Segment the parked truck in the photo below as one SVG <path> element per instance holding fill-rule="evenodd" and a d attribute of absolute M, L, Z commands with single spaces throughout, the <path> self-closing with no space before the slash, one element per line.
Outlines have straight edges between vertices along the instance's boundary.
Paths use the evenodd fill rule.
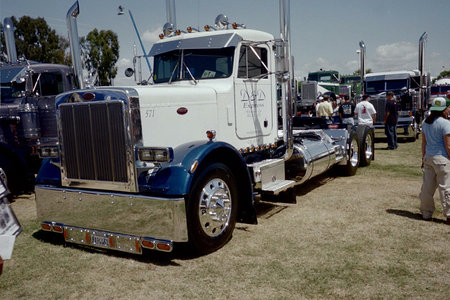
<path fill-rule="evenodd" d="M 188 242 L 198 253 L 207 253 L 220 248 L 231 238 L 236 222 L 256 224 L 255 198 L 282 197 L 286 200 L 295 200 L 294 187 L 333 167 L 341 167 L 343 174 L 354 175 L 359 165 L 357 128 L 331 128 L 319 118 L 305 120 L 292 117 L 293 103 L 289 16 L 289 1 L 280 0 L 280 39 L 265 32 L 247 29 L 236 23 L 230 24 L 224 15 L 218 15 L 214 31 L 208 24 L 202 32 L 188 28 L 185 34 L 170 24 L 166 24 L 160 41 L 155 43 L 149 53 L 153 60 L 153 83 L 147 86 L 123 87 L 105 87 L 72 91 L 58 95 L 56 102 L 59 142 L 40 151 L 48 154 L 37 177 L 36 196 L 37 214 L 43 230 L 63 235 L 66 242 L 141 254 L 144 248 L 171 252 L 176 242 Z M 277 99 L 277 88 L 281 86 L 281 102 Z M 174 7 L 173 1 L 167 1 L 167 7 Z M 282 114 L 278 116 L 280 102 Z M 369 128 L 361 127 L 367 133 Z"/>
<path fill-rule="evenodd" d="M 360 74 L 364 74 L 363 91 L 367 94 L 371 95 L 371 102 L 374 106 L 377 112 L 374 124 L 376 135 L 384 136 L 384 123 L 386 100 L 386 92 L 393 92 L 399 107 L 399 116 L 397 126 L 397 133 L 399 138 L 406 138 L 414 142 L 418 137 L 420 129 L 420 125 L 422 121 L 429 102 L 430 90 L 430 74 L 424 71 L 424 54 L 425 42 L 428 34 L 424 32 L 419 39 L 418 56 L 418 70 L 408 71 L 397 71 L 381 72 L 365 74 L 363 66 Z M 360 41 L 361 53 L 365 53 L 365 47 L 364 42 Z M 364 55 L 361 55 L 361 65 L 364 66 Z"/>
<path fill-rule="evenodd" d="M 35 174 L 39 171 L 41 161 L 38 154 L 37 146 L 43 143 L 52 143 L 57 137 L 56 126 L 55 95 L 73 89 L 75 85 L 74 77 L 71 68 L 65 65 L 31 62 L 24 59 L 18 59 L 15 45 L 13 24 L 10 18 L 4 18 L 4 34 L 6 42 L 7 54 L 1 57 L 6 57 L 5 61 L 0 62 L 0 85 L 1 89 L 0 102 L 0 166 L 4 171 L 7 177 L 8 187 L 12 195 L 34 191 Z"/>

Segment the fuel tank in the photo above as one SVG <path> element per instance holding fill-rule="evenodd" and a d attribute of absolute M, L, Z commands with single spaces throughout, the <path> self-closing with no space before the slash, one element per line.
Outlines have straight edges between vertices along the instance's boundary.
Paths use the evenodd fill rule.
<path fill-rule="evenodd" d="M 286 175 L 287 179 L 295 180 L 299 184 L 303 183 L 308 180 L 326 171 L 336 164 L 336 163 L 342 155 L 340 155 L 340 146 L 335 143 L 331 138 L 320 130 L 316 130 L 312 131 L 303 131 L 300 133 L 295 134 L 294 147 L 294 151 L 292 157 L 287 161 L 286 170 Z"/>

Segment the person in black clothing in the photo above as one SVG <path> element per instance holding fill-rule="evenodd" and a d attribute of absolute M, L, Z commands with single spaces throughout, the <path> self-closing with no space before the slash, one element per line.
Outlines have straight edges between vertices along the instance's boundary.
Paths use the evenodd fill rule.
<path fill-rule="evenodd" d="M 393 150 L 398 148 L 397 139 L 397 131 L 398 113 L 398 109 L 399 111 L 398 105 L 394 99 L 394 95 L 391 91 L 386 94 L 386 99 L 385 116 L 384 120 L 385 128 L 385 133 L 387 137 L 388 147 L 386 149 Z"/>
<path fill-rule="evenodd" d="M 350 102 L 350 99 L 348 95 L 344 95 L 344 102 L 340 104 L 339 110 L 339 114 L 341 122 L 341 123 L 345 124 L 354 125 L 354 114 L 355 106 L 354 104 Z"/>

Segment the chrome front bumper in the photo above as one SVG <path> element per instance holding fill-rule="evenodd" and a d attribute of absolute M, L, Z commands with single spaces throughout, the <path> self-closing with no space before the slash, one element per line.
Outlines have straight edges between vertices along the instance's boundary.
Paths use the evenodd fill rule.
<path fill-rule="evenodd" d="M 51 222 L 60 223 L 71 226 L 119 233 L 142 237 L 149 237 L 169 240 L 175 242 L 188 242 L 185 202 L 185 198 L 163 198 L 151 197 L 134 194 L 123 194 L 41 186 L 36 186 L 36 200 L 38 220 L 42 222 Z"/>

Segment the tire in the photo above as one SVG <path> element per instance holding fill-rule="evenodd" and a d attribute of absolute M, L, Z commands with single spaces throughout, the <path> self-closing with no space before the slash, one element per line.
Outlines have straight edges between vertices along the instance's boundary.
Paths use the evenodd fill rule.
<path fill-rule="evenodd" d="M 205 167 L 194 181 L 193 185 L 188 198 L 187 207 L 187 219 L 189 242 L 195 251 L 200 254 L 205 254 L 213 252 L 226 244 L 230 239 L 235 226 L 238 207 L 238 200 L 237 185 L 231 170 L 225 165 L 221 163 L 214 163 Z"/>
<path fill-rule="evenodd" d="M 355 175 L 359 165 L 360 160 L 359 151 L 359 141 L 357 133 L 354 131 L 352 131 L 347 145 L 348 149 L 347 148 L 346 158 L 347 162 L 345 166 L 343 166 L 344 174 L 346 176 L 351 176 Z"/>
<path fill-rule="evenodd" d="M 12 163 L 8 158 L 1 156 L 0 157 L 0 167 L 3 171 L 2 177 L 3 176 L 7 177 L 6 178 L 6 183 L 9 190 L 11 194 L 11 196 L 20 194 L 20 175 L 18 171 L 19 168 L 14 168 L 13 164 Z"/>
<path fill-rule="evenodd" d="M 373 130 L 372 130 L 367 126 L 366 125 L 363 132 L 362 133 L 362 137 L 361 135 L 359 136 L 360 140 L 360 147 L 359 151 L 360 157 L 360 166 L 369 166 L 371 162 L 374 158 L 374 137 Z"/>

